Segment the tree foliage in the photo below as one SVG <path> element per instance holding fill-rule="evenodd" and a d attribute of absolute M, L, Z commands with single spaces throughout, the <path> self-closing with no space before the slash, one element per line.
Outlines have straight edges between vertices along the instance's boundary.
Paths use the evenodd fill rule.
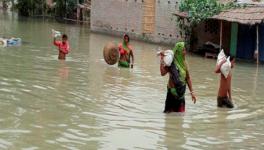
<path fill-rule="evenodd" d="M 45 15 L 42 13 L 47 12 L 51 14 L 49 15 L 53 15 L 61 17 L 65 17 L 69 16 L 72 17 L 77 8 L 77 0 L 54 0 L 55 6 L 54 8 L 49 8 L 46 3 L 46 0 L 19 0 L 16 2 L 18 2 L 16 6 L 20 15 L 27 16 L 38 15 L 40 14 Z M 84 0 L 80 0 L 78 1 L 80 4 L 84 2 Z M 53 10 L 50 10 L 51 9 Z"/>
<path fill-rule="evenodd" d="M 217 1 L 219 0 L 181 0 L 179 7 L 179 10 L 182 12 L 187 12 L 188 16 L 187 19 L 177 18 L 177 24 L 180 29 L 180 33 L 182 37 L 183 36 L 183 34 L 186 39 L 189 39 L 191 32 L 192 27 L 209 18 L 221 12 L 221 11 L 233 8 L 245 7 L 233 2 L 232 2 L 225 4 L 221 4 Z"/>
<path fill-rule="evenodd" d="M 219 13 L 221 10 L 221 4 L 220 4 L 215 0 L 182 0 L 179 7 L 179 10 L 182 11 L 188 12 L 188 17 L 190 21 L 191 24 L 196 24 L 204 20 L 209 17 L 213 16 L 215 14 Z"/>
<path fill-rule="evenodd" d="M 233 8 L 241 7 L 240 5 L 233 2 L 232 2 L 225 4 L 221 4 L 217 1 L 219 0 L 181 0 L 180 4 L 179 9 L 181 12 L 187 12 L 188 14 L 188 18 L 189 22 L 191 25 L 195 25 L 200 22 L 206 20 L 206 19 L 215 15 L 221 12 L 221 11 Z"/>

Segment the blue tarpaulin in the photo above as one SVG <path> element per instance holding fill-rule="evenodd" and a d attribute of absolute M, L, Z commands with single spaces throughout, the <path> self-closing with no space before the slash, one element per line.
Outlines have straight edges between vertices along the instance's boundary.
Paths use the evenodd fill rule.
<path fill-rule="evenodd" d="M 256 46 L 256 28 L 255 26 L 241 25 L 240 23 L 238 30 L 238 34 L 237 51 L 237 56 L 238 58 L 249 59 L 253 59 L 254 57 L 254 53 Z"/>
<path fill-rule="evenodd" d="M 264 61 L 264 24 L 260 24 L 262 25 L 259 25 L 259 48 L 260 60 L 263 61 Z"/>

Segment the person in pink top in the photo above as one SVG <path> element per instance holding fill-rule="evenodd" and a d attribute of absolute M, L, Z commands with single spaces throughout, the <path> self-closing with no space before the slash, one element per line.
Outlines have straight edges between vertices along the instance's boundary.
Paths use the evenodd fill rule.
<path fill-rule="evenodd" d="M 66 56 L 69 52 L 70 48 L 67 35 L 65 34 L 63 34 L 62 37 L 62 41 L 60 41 L 56 40 L 55 36 L 53 41 L 54 45 L 58 47 L 59 52 L 58 59 L 60 59 L 65 60 Z"/>

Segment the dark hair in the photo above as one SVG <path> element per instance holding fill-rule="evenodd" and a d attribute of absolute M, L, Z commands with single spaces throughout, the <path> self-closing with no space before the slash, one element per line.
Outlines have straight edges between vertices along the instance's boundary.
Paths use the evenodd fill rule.
<path fill-rule="evenodd" d="M 62 38 L 67 40 L 68 38 L 66 34 L 64 34 L 63 33 Z"/>
<path fill-rule="evenodd" d="M 233 61 L 235 58 L 235 56 L 230 56 L 230 61 Z"/>
<path fill-rule="evenodd" d="M 126 35 L 125 33 L 124 38 L 127 37 L 128 39 L 128 43 L 130 40 L 130 39 L 127 33 Z"/>

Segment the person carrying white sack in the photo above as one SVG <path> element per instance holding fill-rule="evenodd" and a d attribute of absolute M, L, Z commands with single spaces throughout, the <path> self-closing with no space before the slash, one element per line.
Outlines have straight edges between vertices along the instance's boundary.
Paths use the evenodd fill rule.
<path fill-rule="evenodd" d="M 192 85 L 192 83 L 189 70 L 185 58 L 186 52 L 185 43 L 183 42 L 177 42 L 174 47 L 172 51 L 170 50 L 166 50 L 157 54 L 162 57 L 160 57 L 160 59 L 161 63 L 160 64 L 160 70 L 161 76 L 166 76 L 164 75 L 169 74 L 169 80 L 167 86 L 167 94 L 165 102 L 165 107 L 163 112 L 165 113 L 176 112 L 185 112 L 185 98 L 186 88 L 188 85 L 192 99 L 193 102 L 196 103 L 196 97 L 193 90 Z"/>
<path fill-rule="evenodd" d="M 68 54 L 70 50 L 70 46 L 68 40 L 68 36 L 65 34 L 61 34 L 61 32 L 57 31 L 53 29 L 52 28 L 53 44 L 57 47 L 58 47 L 59 54 L 58 55 L 58 59 L 63 60 L 67 59 L 66 58 L 67 53 Z M 61 40 L 56 40 L 58 39 L 55 39 L 59 37 L 61 37 Z"/>
<path fill-rule="evenodd" d="M 223 51 L 223 50 L 219 53 L 217 63 L 215 69 L 215 73 L 220 73 L 221 75 L 220 80 L 220 84 L 218 92 L 217 101 L 217 105 L 218 107 L 222 107 L 233 108 L 234 106 L 233 102 L 232 101 L 231 90 L 231 86 L 232 74 L 231 70 L 234 66 L 235 62 L 235 58 L 233 56 L 229 56 L 227 59 L 226 57 Z"/>

